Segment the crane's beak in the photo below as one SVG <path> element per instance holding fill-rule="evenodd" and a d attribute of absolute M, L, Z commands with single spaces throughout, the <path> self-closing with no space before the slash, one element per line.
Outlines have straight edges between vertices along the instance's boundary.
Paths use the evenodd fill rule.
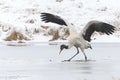
<path fill-rule="evenodd" d="M 60 49 L 59 56 L 61 52 L 61 51 Z"/>
<path fill-rule="evenodd" d="M 59 53 L 59 55 L 60 55 L 63 49 L 61 49 Z"/>

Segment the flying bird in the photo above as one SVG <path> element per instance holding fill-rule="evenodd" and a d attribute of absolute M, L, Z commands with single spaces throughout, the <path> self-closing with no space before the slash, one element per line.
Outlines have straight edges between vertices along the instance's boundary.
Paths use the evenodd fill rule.
<path fill-rule="evenodd" d="M 55 23 L 61 25 L 70 27 L 69 30 L 70 34 L 68 38 L 68 42 L 65 46 L 65 44 L 60 45 L 60 50 L 59 55 L 63 49 L 69 49 L 73 46 L 77 49 L 77 53 L 67 60 L 67 61 L 71 61 L 75 56 L 79 54 L 79 48 L 80 48 L 85 58 L 85 61 L 87 61 L 87 57 L 84 51 L 84 50 L 89 48 L 93 49 L 92 48 L 90 43 L 92 34 L 96 31 L 96 32 L 100 32 L 104 33 L 108 35 L 113 34 L 115 30 L 115 27 L 114 26 L 104 22 L 98 21 L 92 21 L 88 22 L 84 28 L 82 29 L 80 33 L 78 33 L 72 28 L 74 27 L 73 24 L 71 24 L 64 19 L 59 16 L 49 13 L 41 13 L 41 17 L 42 21 L 44 21 L 46 23 L 50 22 Z"/>

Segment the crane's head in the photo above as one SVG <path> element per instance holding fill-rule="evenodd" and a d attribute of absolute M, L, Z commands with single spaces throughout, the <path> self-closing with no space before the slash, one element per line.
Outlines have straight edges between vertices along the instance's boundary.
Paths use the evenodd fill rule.
<path fill-rule="evenodd" d="M 61 45 L 60 46 L 60 50 L 59 55 L 61 53 L 63 49 L 68 49 L 68 46 L 63 44 Z"/>

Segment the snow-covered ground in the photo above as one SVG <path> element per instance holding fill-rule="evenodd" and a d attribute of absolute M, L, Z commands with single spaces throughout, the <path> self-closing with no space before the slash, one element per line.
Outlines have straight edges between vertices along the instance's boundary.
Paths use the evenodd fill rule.
<path fill-rule="evenodd" d="M 62 62 L 60 61 L 66 60 L 72 56 L 76 53 L 76 49 L 74 48 L 68 50 L 64 50 L 59 56 L 59 45 L 50 45 L 46 44 L 30 46 L 23 46 L 19 47 L 11 46 L 0 46 L 0 80 L 119 80 L 120 78 L 120 57 L 119 59 L 120 53 L 119 55 L 120 49 L 120 44 L 114 43 L 103 43 L 105 44 L 99 43 L 94 43 L 96 44 L 92 44 L 93 50 L 89 49 L 85 51 L 88 58 L 88 61 L 86 62 L 84 61 L 84 57 L 80 50 L 80 54 L 75 57 L 71 62 Z"/>
<path fill-rule="evenodd" d="M 60 2 L 57 2 L 57 0 L 1 0 L 0 3 L 0 25 L 5 27 L 6 28 L 11 27 L 16 30 L 22 32 L 20 33 L 24 33 L 26 28 L 29 30 L 32 36 L 32 40 L 30 41 L 38 41 L 36 42 L 46 41 L 50 40 L 51 37 L 47 37 L 42 35 L 42 33 L 38 34 L 33 34 L 33 29 L 35 28 L 40 29 L 41 24 L 42 25 L 46 25 L 54 27 L 58 27 L 58 25 L 52 24 L 50 23 L 46 24 L 43 22 L 41 22 L 40 15 L 41 12 L 48 12 L 59 15 L 62 17 L 66 18 L 69 22 L 71 22 L 75 25 L 75 29 L 79 32 L 86 24 L 88 21 L 95 20 L 103 21 L 118 27 L 120 26 L 120 11 L 119 7 L 120 7 L 119 3 L 120 1 L 118 0 L 64 0 Z M 104 36 L 102 37 L 107 39 L 106 40 L 101 38 L 102 39 L 98 38 L 97 39 L 93 41 L 100 42 L 107 42 L 109 39 L 109 42 L 120 42 L 120 40 L 118 37 L 119 33 L 115 34 L 110 37 Z M 5 38 L 9 31 L 7 32 L 3 32 L 1 27 L 0 32 L 0 41 L 3 41 L 4 37 Z M 29 21 L 33 20 L 34 22 L 32 23 Z M 117 34 L 117 38 L 116 36 Z M 97 37 L 99 37 L 98 35 Z"/>

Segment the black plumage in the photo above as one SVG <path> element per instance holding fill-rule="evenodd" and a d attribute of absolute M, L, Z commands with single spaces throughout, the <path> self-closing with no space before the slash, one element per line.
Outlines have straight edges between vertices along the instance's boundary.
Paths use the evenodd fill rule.
<path fill-rule="evenodd" d="M 46 23 L 51 22 L 56 23 L 60 25 L 64 25 L 67 26 L 66 22 L 61 18 L 59 16 L 48 13 L 41 13 L 41 17 L 42 21 L 44 21 Z"/>
<path fill-rule="evenodd" d="M 97 32 L 101 32 L 106 34 L 109 35 L 112 34 L 115 31 L 115 27 L 107 23 L 104 22 L 99 22 L 99 21 L 90 21 L 86 26 L 85 28 L 86 28 L 84 33 L 83 33 L 83 36 L 85 40 L 89 41 L 90 42 L 91 41 L 91 36 L 96 30 Z M 87 27 L 87 28 L 86 28 Z"/>

